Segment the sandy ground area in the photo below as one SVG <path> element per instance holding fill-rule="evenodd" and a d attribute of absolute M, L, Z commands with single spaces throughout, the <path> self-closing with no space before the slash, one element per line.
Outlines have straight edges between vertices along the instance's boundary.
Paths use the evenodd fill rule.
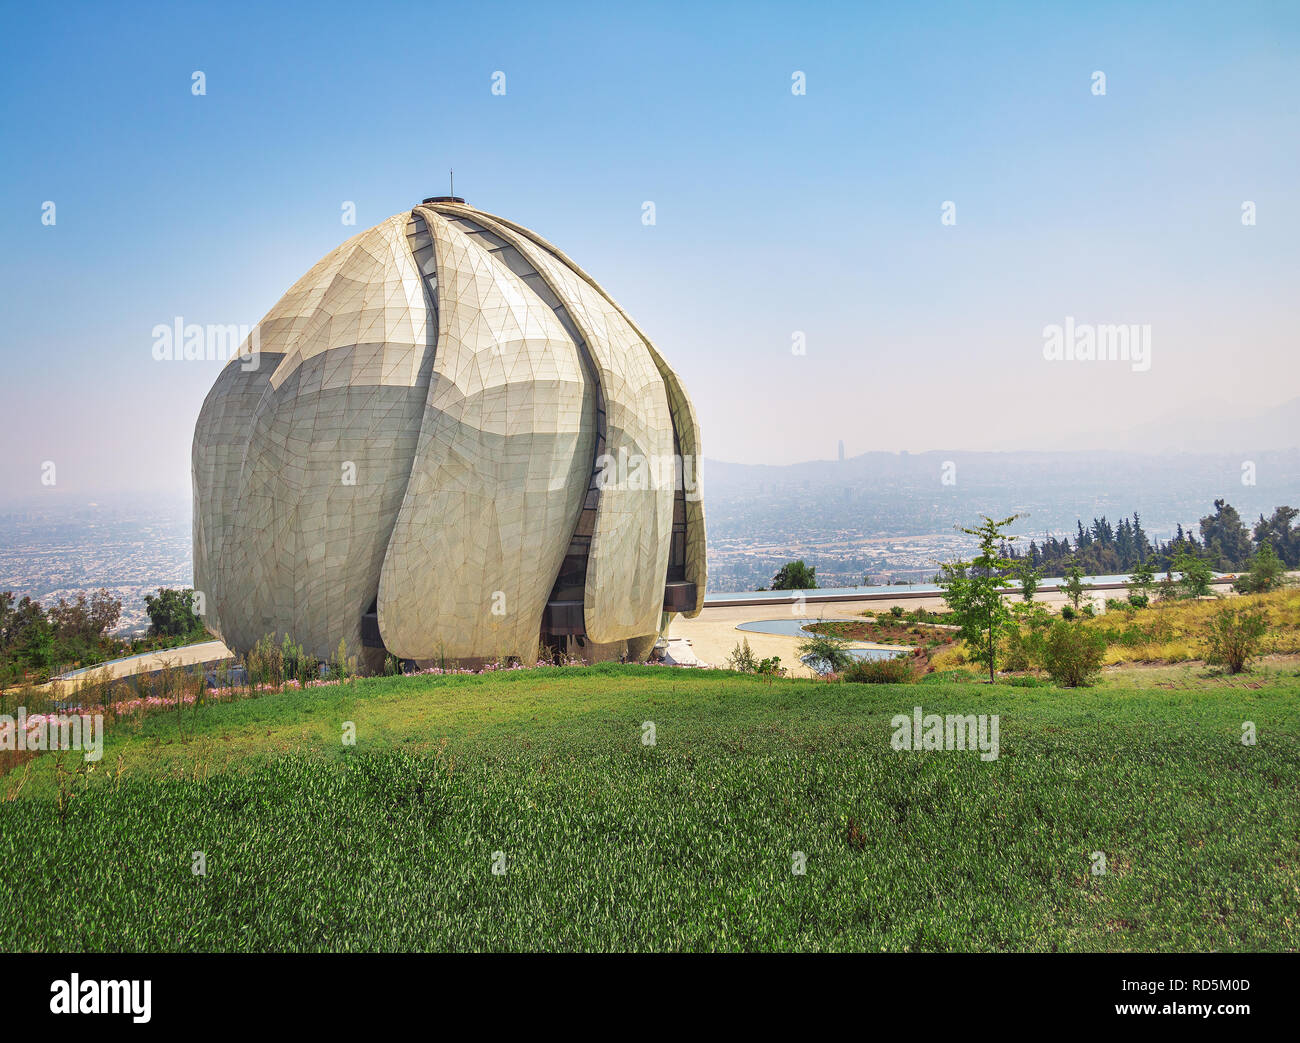
<path fill-rule="evenodd" d="M 789 602 L 778 601 L 768 605 L 705 608 L 696 619 L 674 618 L 669 632 L 674 637 L 683 637 L 690 641 L 693 651 L 703 664 L 722 667 L 736 645 L 747 639 L 752 650 L 758 658 L 779 657 L 789 676 L 810 677 L 815 673 L 800 661 L 797 650 L 801 639 L 791 636 L 756 633 L 737 629 L 739 624 L 763 620 L 786 619 L 856 619 L 865 610 L 887 610 L 894 601 L 873 600 L 805 604 L 800 615 Z M 942 599 L 916 598 L 897 601 L 909 608 L 942 606 Z M 855 641 L 852 647 L 865 648 L 898 649 L 898 645 L 887 645 Z"/>

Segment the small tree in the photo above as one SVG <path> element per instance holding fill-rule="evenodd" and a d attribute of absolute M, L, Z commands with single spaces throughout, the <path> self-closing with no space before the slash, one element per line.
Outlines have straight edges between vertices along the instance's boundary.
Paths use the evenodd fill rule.
<path fill-rule="evenodd" d="M 998 547 L 1015 539 L 1003 531 L 1020 515 L 1014 515 L 997 521 L 985 515 L 982 523 L 973 528 L 961 528 L 961 532 L 978 538 L 980 551 L 974 560 L 943 563 L 940 581 L 944 599 L 953 615 L 953 622 L 959 626 L 961 639 L 966 643 L 970 659 L 988 667 L 990 684 L 995 680 L 1001 632 L 1012 615 L 1001 593 L 1011 585 L 1006 575 L 1015 568 L 1014 562 L 1000 556 Z"/>
<path fill-rule="evenodd" d="M 150 616 L 152 633 L 157 636 L 178 637 L 197 636 L 203 634 L 205 629 L 202 620 L 193 611 L 194 590 L 190 589 L 159 588 L 156 595 L 145 595 L 146 610 Z"/>
<path fill-rule="evenodd" d="M 816 589 L 815 566 L 809 568 L 801 558 L 783 565 L 773 579 L 771 590 L 805 590 Z"/>
<path fill-rule="evenodd" d="M 53 626 L 57 637 L 64 640 L 79 640 L 91 643 L 99 642 L 116 624 L 120 618 L 122 603 L 102 587 L 88 601 L 84 593 L 79 593 L 75 601 L 68 602 L 61 598 L 55 606 L 48 610 L 48 619 Z"/>
<path fill-rule="evenodd" d="M 757 673 L 758 660 L 748 642 L 746 637 L 742 643 L 738 643 L 727 657 L 726 662 L 729 669 L 745 673 Z"/>
<path fill-rule="evenodd" d="M 1042 569 L 1032 566 L 1027 559 L 1022 559 L 1016 571 L 1020 587 L 1021 597 L 1024 602 L 1033 602 L 1042 574 Z"/>
<path fill-rule="evenodd" d="M 348 655 L 347 650 L 346 639 L 341 637 L 335 652 L 329 663 L 329 676 L 334 679 L 346 679 L 356 676 L 356 657 Z"/>
<path fill-rule="evenodd" d="M 1066 570 L 1066 581 L 1061 588 L 1075 611 L 1078 612 L 1081 608 L 1082 600 L 1089 586 L 1082 582 L 1083 568 L 1072 558 Z"/>
<path fill-rule="evenodd" d="M 832 636 L 815 635 L 800 643 L 798 650 L 801 659 L 818 672 L 841 673 L 853 662 L 855 658 L 849 650 L 848 642 Z"/>
<path fill-rule="evenodd" d="M 1183 549 L 1172 562 L 1172 570 L 1181 574 L 1178 583 L 1182 595 L 1187 598 L 1195 598 L 1209 595 L 1211 591 L 1210 583 L 1213 577 L 1213 571 L 1208 562 Z"/>
<path fill-rule="evenodd" d="M 1284 566 L 1271 545 L 1264 541 L 1250 561 L 1249 574 L 1238 579 L 1234 587 L 1241 593 L 1265 593 L 1275 589 L 1280 585 L 1284 570 Z"/>
<path fill-rule="evenodd" d="M 1260 641 L 1266 631 L 1265 614 L 1244 609 L 1226 608 L 1214 616 L 1210 623 L 1206 659 L 1208 663 L 1226 666 L 1231 674 L 1236 674 L 1245 670 L 1250 659 L 1258 653 Z"/>
<path fill-rule="evenodd" d="M 1149 558 L 1137 563 L 1131 571 L 1129 586 L 1129 596 L 1131 603 L 1143 608 L 1150 601 L 1155 585 L 1154 571 Z"/>

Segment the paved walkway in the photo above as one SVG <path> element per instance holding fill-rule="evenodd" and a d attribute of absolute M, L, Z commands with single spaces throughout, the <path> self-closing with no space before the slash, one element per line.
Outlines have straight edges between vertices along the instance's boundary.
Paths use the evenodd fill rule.
<path fill-rule="evenodd" d="M 71 680 L 91 674 L 103 674 L 115 678 L 181 665 L 185 665 L 229 658 L 232 654 L 221 641 L 211 640 L 205 642 L 139 654 L 81 669 L 64 674 L 54 679 L 62 681 Z"/>
<path fill-rule="evenodd" d="M 43 690 L 50 689 L 59 694 L 75 687 L 78 682 L 87 680 L 91 675 L 115 679 L 172 667 L 190 665 L 229 658 L 233 655 L 221 641 L 211 640 L 175 648 L 143 653 L 76 670 L 52 679 L 48 685 L 39 686 Z"/>
<path fill-rule="evenodd" d="M 738 624 L 773 619 L 860 619 L 863 610 L 886 611 L 893 602 L 872 600 L 803 605 L 802 615 L 795 613 L 791 604 L 778 601 L 764 605 L 706 607 L 696 619 L 675 618 L 670 629 L 671 636 L 689 639 L 698 660 L 710 666 L 725 667 L 727 657 L 737 645 L 746 639 L 754 655 L 761 659 L 779 655 L 782 667 L 793 677 L 815 677 L 815 672 L 801 662 L 797 650 L 802 638 L 737 630 Z M 932 598 L 899 600 L 908 608 L 924 607 L 930 609 L 943 606 L 942 598 Z M 853 648 L 872 648 L 896 651 L 902 646 L 865 642 L 851 642 Z"/>

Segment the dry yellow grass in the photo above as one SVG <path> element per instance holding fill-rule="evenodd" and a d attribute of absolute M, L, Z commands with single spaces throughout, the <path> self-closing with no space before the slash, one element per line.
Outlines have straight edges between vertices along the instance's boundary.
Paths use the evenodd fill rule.
<path fill-rule="evenodd" d="M 1113 610 L 1100 617 L 1084 621 L 1084 625 L 1105 634 L 1108 644 L 1104 662 L 1107 666 L 1125 663 L 1181 662 L 1204 659 L 1206 651 L 1206 639 L 1211 619 L 1225 608 L 1228 600 L 1234 606 L 1264 613 L 1267 629 L 1260 646 L 1260 654 L 1292 654 L 1300 652 L 1300 588 L 1287 588 L 1266 594 L 1160 603 L 1132 612 Z"/>
<path fill-rule="evenodd" d="M 935 652 L 931 657 L 931 662 L 936 671 L 943 671 L 957 668 L 968 665 L 964 643 L 959 641 Z"/>
<path fill-rule="evenodd" d="M 1267 628 L 1259 650 L 1260 655 L 1300 655 L 1300 588 L 1290 587 L 1267 594 L 1208 598 L 1192 601 L 1157 602 L 1147 608 L 1129 611 L 1113 609 L 1102 615 L 1082 621 L 1082 625 L 1102 633 L 1108 642 L 1103 665 L 1178 663 L 1203 660 L 1206 654 L 1206 639 L 1211 618 L 1228 606 L 1263 612 Z M 931 661 L 937 671 L 970 668 L 964 644 L 958 643 L 934 654 Z"/>

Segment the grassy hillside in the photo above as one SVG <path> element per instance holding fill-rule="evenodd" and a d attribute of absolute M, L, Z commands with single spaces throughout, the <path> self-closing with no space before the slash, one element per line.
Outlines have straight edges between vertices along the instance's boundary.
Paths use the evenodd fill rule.
<path fill-rule="evenodd" d="M 1080 691 L 941 683 L 894 687 L 761 679 L 726 673 L 608 665 L 470 676 L 377 679 L 208 706 L 117 723 L 99 766 L 79 779 L 59 770 L 52 754 L 34 761 L 16 798 L 0 802 L 0 898 L 12 912 L 0 928 L 0 948 L 11 949 L 1294 949 L 1300 946 L 1295 904 L 1300 891 L 1300 679 L 1290 673 L 1257 690 L 1208 683 L 1195 693 L 1113 686 Z M 1001 758 L 990 763 L 969 752 L 894 752 L 889 718 L 920 703 L 927 713 L 999 713 Z M 1259 745 L 1241 745 L 1242 720 L 1255 721 Z M 1108 874 L 1091 874 L 1091 852 L 1105 852 Z M 356 747 L 341 744 L 342 722 L 356 723 Z M 207 876 L 191 873 L 193 851 L 206 852 Z M 792 873 L 792 852 L 807 854 L 807 875 Z M 642 745 L 644 721 L 655 722 L 656 745 Z M 0 779 L 12 798 L 24 769 Z M 492 874 L 494 852 L 504 852 L 505 875 Z"/>

